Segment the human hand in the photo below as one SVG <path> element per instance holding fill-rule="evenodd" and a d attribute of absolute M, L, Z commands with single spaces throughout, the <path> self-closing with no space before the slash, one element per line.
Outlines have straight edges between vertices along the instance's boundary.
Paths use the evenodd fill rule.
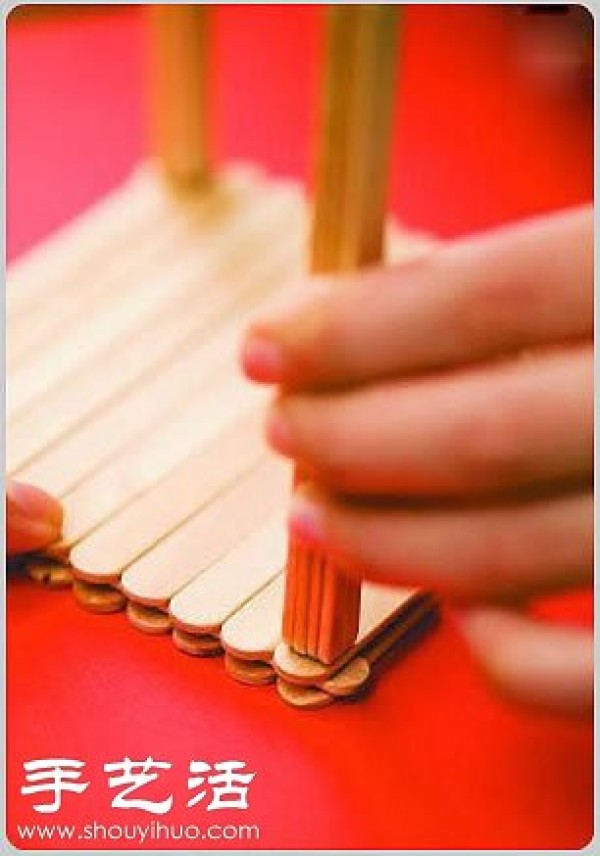
<path fill-rule="evenodd" d="M 593 679 L 591 635 L 581 629 L 544 624 L 527 616 L 520 607 L 533 597 L 591 582 L 593 550 L 593 259 L 592 210 L 581 208 L 468 239 L 442 244 L 402 268 L 375 269 L 339 279 L 318 277 L 250 326 L 242 360 L 249 378 L 281 387 L 268 417 L 267 436 L 274 449 L 295 459 L 313 479 L 295 493 L 290 516 L 292 534 L 337 556 L 341 564 L 376 580 L 429 587 L 461 606 L 460 624 L 476 656 L 496 683 L 512 697 L 564 710 L 590 709 Z"/>
<path fill-rule="evenodd" d="M 61 504 L 39 488 L 9 480 L 7 485 L 6 500 L 6 536 L 7 552 L 9 556 L 35 551 L 44 548 L 60 538 L 63 515 Z"/>

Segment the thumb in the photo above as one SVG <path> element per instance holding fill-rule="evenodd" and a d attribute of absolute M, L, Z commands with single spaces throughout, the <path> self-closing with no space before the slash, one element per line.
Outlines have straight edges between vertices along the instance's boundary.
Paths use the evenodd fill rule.
<path fill-rule="evenodd" d="M 6 507 L 6 545 L 8 555 L 34 551 L 46 546 L 60 537 L 63 515 L 61 504 L 39 488 L 9 480 L 7 484 Z"/>

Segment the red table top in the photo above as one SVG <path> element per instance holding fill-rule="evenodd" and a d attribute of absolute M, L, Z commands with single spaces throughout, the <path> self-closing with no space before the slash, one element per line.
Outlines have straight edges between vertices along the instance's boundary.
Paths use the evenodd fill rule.
<path fill-rule="evenodd" d="M 373 694 L 363 702 L 306 714 L 284 707 L 272 689 L 246 689 L 227 678 L 220 660 L 197 661 L 179 654 L 168 638 L 147 638 L 132 628 L 123 615 L 95 617 L 77 608 L 69 591 L 45 592 L 26 579 L 10 578 L 7 601 L 8 669 L 8 835 L 18 847 L 17 823 L 148 824 L 157 817 L 142 811 L 112 809 L 103 763 L 150 756 L 174 765 L 143 793 L 150 799 L 175 794 L 173 809 L 160 819 L 168 824 L 248 823 L 261 825 L 260 842 L 218 842 L 217 847 L 304 848 L 578 848 L 592 835 L 592 726 L 513 708 L 491 695 L 448 619 L 417 650 L 382 673 Z M 552 100 L 521 77 L 510 53 L 511 26 L 502 7 L 410 7 L 404 32 L 404 62 L 392 184 L 392 205 L 407 223 L 449 236 L 592 198 L 592 123 L 585 99 Z M 15 257 L 118 183 L 145 150 L 142 60 L 145 30 L 141 8 L 8 22 L 8 258 Z M 230 7 L 215 12 L 214 150 L 218 159 L 255 159 L 279 174 L 307 177 L 323 38 L 321 7 Z M 256 776 L 249 789 L 249 811 L 207 812 L 202 806 L 186 807 L 189 760 L 213 761 L 241 759 Z M 21 795 L 24 761 L 55 756 L 86 761 L 86 793 L 66 795 L 58 814 L 36 814 L 31 797 Z M 587 592 L 546 602 L 540 609 L 559 618 L 591 625 L 591 600 Z M 198 842 L 146 841 L 145 848 L 199 847 Z M 60 849 L 109 845 L 79 841 L 60 844 Z"/>

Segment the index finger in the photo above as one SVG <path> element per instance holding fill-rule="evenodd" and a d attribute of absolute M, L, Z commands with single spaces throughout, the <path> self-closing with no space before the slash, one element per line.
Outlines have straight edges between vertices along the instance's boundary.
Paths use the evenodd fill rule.
<path fill-rule="evenodd" d="M 593 329 L 593 244 L 591 207 L 583 207 L 458 241 L 439 244 L 400 267 L 374 269 L 344 277 L 319 277 L 313 284 L 305 283 L 288 302 L 253 322 L 245 342 L 243 360 L 246 373 L 256 381 L 305 388 L 359 383 L 384 376 L 429 371 L 488 359 L 527 348 L 589 338 Z"/>

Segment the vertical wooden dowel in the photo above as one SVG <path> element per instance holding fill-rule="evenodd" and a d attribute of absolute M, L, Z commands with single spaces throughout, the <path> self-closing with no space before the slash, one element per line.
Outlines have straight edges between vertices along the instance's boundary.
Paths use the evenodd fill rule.
<path fill-rule="evenodd" d="M 151 87 L 150 102 L 152 146 L 167 181 L 182 189 L 203 186 L 209 172 L 208 139 L 208 20 L 210 12 L 206 6 L 194 4 L 158 4 L 149 6 L 151 30 Z"/>
<path fill-rule="evenodd" d="M 317 274 L 347 271 L 382 260 L 396 57 L 397 7 L 378 5 L 333 6 L 329 11 L 328 51 L 322 129 L 317 163 L 313 220 L 311 270 Z M 291 542 L 289 550 L 283 628 L 284 639 L 298 652 L 330 663 L 354 643 L 358 627 L 360 604 L 360 582 L 344 575 L 329 557 Z M 303 481 L 302 471 L 296 473 L 296 481 Z"/>

